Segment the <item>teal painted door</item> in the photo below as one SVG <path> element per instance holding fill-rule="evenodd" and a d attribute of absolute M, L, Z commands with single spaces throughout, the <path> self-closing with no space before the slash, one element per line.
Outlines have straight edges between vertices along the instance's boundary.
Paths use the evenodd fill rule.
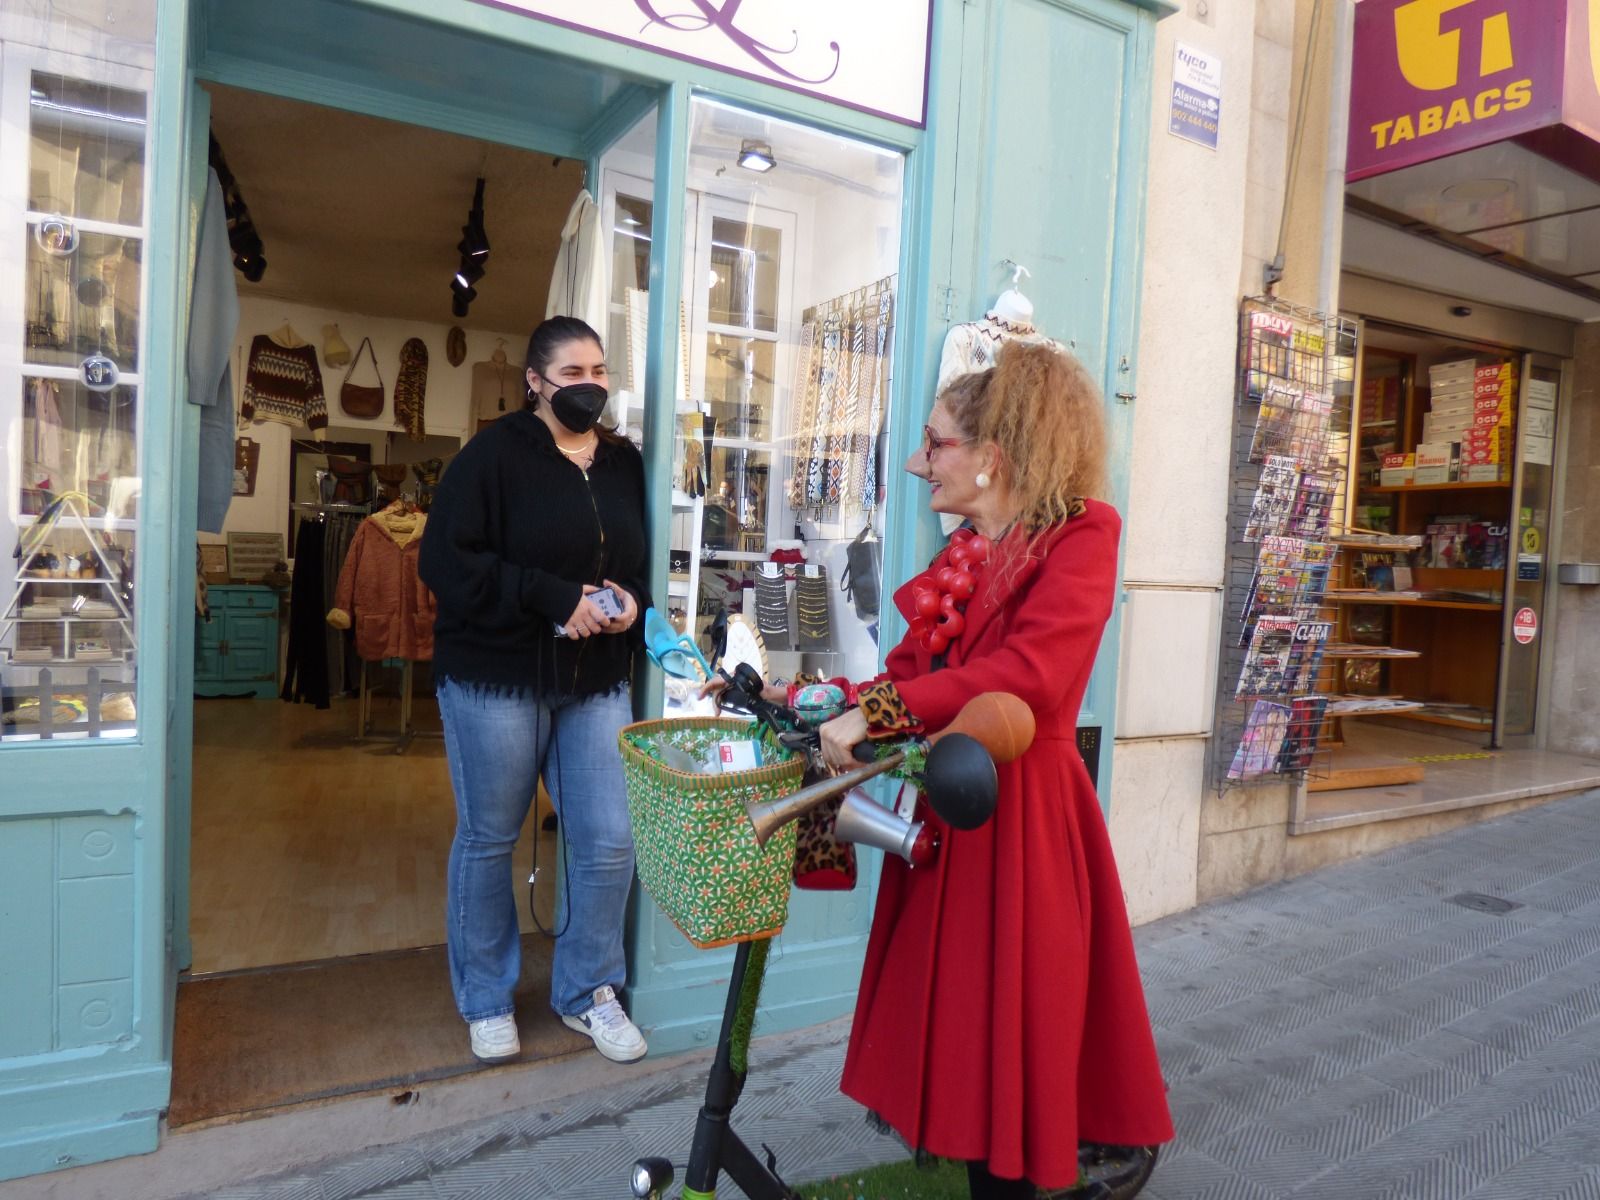
<path fill-rule="evenodd" d="M 961 7 L 962 91 L 959 136 L 953 163 L 957 201 L 952 220 L 947 292 L 934 291 L 942 325 L 979 318 L 1012 277 L 1006 259 L 1027 267 L 1032 277 L 1023 283 L 1042 332 L 1065 343 L 1090 370 L 1105 392 L 1112 453 L 1113 503 L 1125 503 L 1135 381 L 1140 255 L 1154 17 L 1136 6 L 1109 0 L 971 0 Z M 1119 621 L 1115 614 L 1105 636 L 1079 725 L 1101 730 L 1098 780 L 1103 805 L 1109 792 Z"/>
<path fill-rule="evenodd" d="M 112 514 L 113 497 L 88 498 L 107 509 L 104 527 L 134 554 L 135 727 L 122 737 L 67 736 L 49 743 L 19 740 L 9 728 L 0 750 L 0 1180 L 154 1149 L 169 1094 L 171 1037 L 165 787 L 173 642 L 188 639 L 188 624 L 173 624 L 170 605 L 180 592 L 193 612 L 194 544 L 173 552 L 174 398 L 182 395 L 178 326 L 186 212 L 181 189 L 187 6 L 182 0 L 151 0 L 117 7 L 119 37 L 84 37 L 80 21 L 55 5 L 38 8 L 29 22 L 6 21 L 3 37 L 41 37 L 49 47 L 8 40 L 0 48 L 0 97 L 8 115 L 0 125 L 0 210 L 17 211 L 31 194 L 26 165 L 51 140 L 30 135 L 31 110 L 45 111 L 56 88 L 54 135 L 63 147 L 91 132 L 100 163 L 140 163 L 139 183 L 123 174 L 116 188 L 96 186 L 90 154 L 60 153 L 80 174 L 60 195 L 84 205 L 118 195 L 116 220 L 85 219 L 129 241 L 117 253 L 142 264 L 137 340 L 116 344 L 142 474 L 119 475 L 139 501 Z M 22 337 L 24 272 L 0 273 L 11 300 L 1 323 L 9 347 L 43 347 Z M 3 520 L 7 545 L 19 536 L 18 489 L 7 482 Z M 32 369 L 65 383 L 74 373 L 42 362 Z M 20 225 L 4 234 L 10 250 L 21 250 Z M 129 130 L 114 143 L 105 131 L 115 121 Z M 18 367 L 21 356 L 10 350 L 0 374 Z M 131 224 L 148 236 L 143 240 L 123 231 Z M 83 242 L 110 236 L 83 230 Z"/>

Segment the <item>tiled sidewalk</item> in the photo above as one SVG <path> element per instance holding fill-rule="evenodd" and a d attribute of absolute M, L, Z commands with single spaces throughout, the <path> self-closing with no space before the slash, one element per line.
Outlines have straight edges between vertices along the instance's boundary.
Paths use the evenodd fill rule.
<path fill-rule="evenodd" d="M 1144 1195 L 1151 1200 L 1465 1200 L 1600 1200 L 1600 794 L 1596 792 L 1434 838 L 1145 926 L 1136 935 L 1179 1133 Z M 215 1192 L 228 1200 L 503 1200 L 625 1198 L 628 1167 L 637 1155 L 661 1152 L 682 1163 L 703 1087 L 701 1075 L 675 1072 L 598 1093 L 551 1111 L 532 1111 L 355 1157 L 326 1170 Z M 758 1046 L 737 1124 L 751 1146 L 770 1143 L 791 1183 L 851 1171 L 905 1152 L 866 1127 L 859 1108 L 836 1092 L 846 1027 L 837 1021 L 821 1030 L 816 1045 L 787 1038 L 776 1056 Z M 1484 911 L 1451 901 L 1468 893 L 1512 902 L 1509 912 Z"/>

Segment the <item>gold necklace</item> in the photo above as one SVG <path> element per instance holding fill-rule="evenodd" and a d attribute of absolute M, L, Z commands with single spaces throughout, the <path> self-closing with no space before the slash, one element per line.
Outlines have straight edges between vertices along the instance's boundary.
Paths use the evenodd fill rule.
<path fill-rule="evenodd" d="M 598 439 L 596 438 L 583 448 L 578 450 L 569 450 L 561 446 L 559 441 L 555 441 L 556 449 L 569 458 L 580 458 L 592 454 L 598 443 Z"/>

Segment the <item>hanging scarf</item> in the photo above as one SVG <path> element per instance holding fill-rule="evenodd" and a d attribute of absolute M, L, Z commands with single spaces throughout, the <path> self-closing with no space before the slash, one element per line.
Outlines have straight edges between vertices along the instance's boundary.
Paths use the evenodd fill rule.
<path fill-rule="evenodd" d="M 426 436 L 424 412 L 425 394 L 428 366 L 428 350 L 420 338 L 411 338 L 404 343 L 400 352 L 400 367 L 395 386 L 395 414 L 397 422 L 404 428 L 411 441 L 421 442 Z"/>

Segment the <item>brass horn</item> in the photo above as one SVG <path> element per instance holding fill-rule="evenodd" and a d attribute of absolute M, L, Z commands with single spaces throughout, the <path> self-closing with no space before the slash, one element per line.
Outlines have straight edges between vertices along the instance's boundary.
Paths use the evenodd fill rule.
<path fill-rule="evenodd" d="M 905 760 L 904 752 L 898 752 L 885 758 L 808 786 L 777 800 L 748 804 L 747 812 L 759 846 L 763 846 L 778 830 L 810 809 L 900 765 Z"/>
<path fill-rule="evenodd" d="M 927 739 L 930 746 L 951 735 L 961 734 L 977 742 L 995 763 L 1009 763 L 1026 751 L 1034 738 L 1035 724 L 1031 709 L 1014 694 L 993 692 L 978 695 L 967 703 L 945 729 Z M 810 809 L 902 764 L 906 756 L 903 749 L 876 761 L 810 785 L 781 799 L 747 805 L 747 811 L 759 845 L 763 846 L 778 829 Z M 937 806 L 937 797 L 929 796 L 930 802 Z"/>

